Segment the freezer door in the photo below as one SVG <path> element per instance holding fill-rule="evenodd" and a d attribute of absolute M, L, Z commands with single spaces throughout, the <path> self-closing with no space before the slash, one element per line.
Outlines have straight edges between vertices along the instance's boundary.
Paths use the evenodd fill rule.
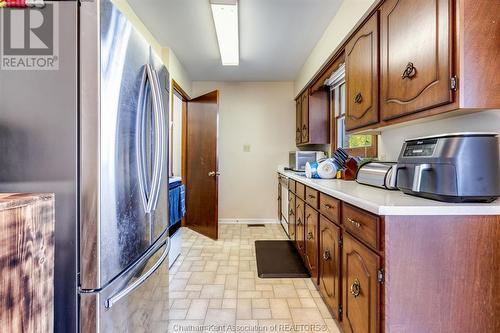
<path fill-rule="evenodd" d="M 82 316 L 81 325 L 81 332 L 167 332 L 169 314 L 168 285 L 168 256 L 170 245 L 168 238 L 159 241 L 136 263 L 115 279 L 100 292 L 95 294 L 83 294 L 81 305 Z"/>

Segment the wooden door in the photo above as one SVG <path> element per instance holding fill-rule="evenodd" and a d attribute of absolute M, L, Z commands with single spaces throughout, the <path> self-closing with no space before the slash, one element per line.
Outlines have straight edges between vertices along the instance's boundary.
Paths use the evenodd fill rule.
<path fill-rule="evenodd" d="M 301 123 L 302 127 L 301 131 L 302 135 L 302 138 L 301 143 L 308 143 L 309 141 L 309 99 L 308 90 L 307 90 L 303 93 L 302 97 L 301 106 L 301 113 L 302 121 Z"/>
<path fill-rule="evenodd" d="M 303 201 L 297 197 L 296 198 L 296 242 L 297 248 L 302 256 L 304 256 L 305 245 L 304 242 L 304 235 L 305 231 L 304 226 L 305 228 L 304 219 L 304 201 Z"/>
<path fill-rule="evenodd" d="M 296 101 L 296 144 L 299 145 L 302 141 L 302 96 L 300 96 Z"/>
<path fill-rule="evenodd" d="M 296 203 L 296 199 L 295 194 L 292 193 L 292 191 L 289 191 L 288 200 L 289 198 L 289 203 L 288 208 L 289 206 L 288 219 L 288 230 L 289 236 L 292 241 L 296 241 L 296 218 L 295 214 L 296 206 L 295 208 Z"/>
<path fill-rule="evenodd" d="M 305 213 L 305 255 L 307 268 L 308 268 L 312 278 L 317 284 L 318 268 L 318 252 L 319 248 L 318 231 L 318 222 L 319 215 L 317 211 L 310 206 L 306 204 Z"/>
<path fill-rule="evenodd" d="M 185 159 L 186 177 L 186 226 L 212 239 L 218 239 L 218 168 L 217 147 L 218 125 L 218 91 L 214 91 L 191 100 L 187 103 L 186 126 L 186 140 Z"/>
<path fill-rule="evenodd" d="M 343 298 L 343 324 L 344 332 L 349 333 L 376 333 L 380 331 L 379 307 L 380 295 L 380 287 L 377 278 L 380 262 L 379 256 L 357 241 L 348 234 L 344 232 L 343 245 L 343 255 L 342 259 L 343 267 L 342 274 L 343 278 L 342 282 Z"/>
<path fill-rule="evenodd" d="M 320 243 L 319 258 L 319 288 L 324 300 L 330 308 L 337 320 L 340 320 L 339 316 L 340 296 L 340 246 L 339 242 L 340 236 L 340 228 L 326 218 L 322 216 L 320 218 L 320 228 L 319 239 Z"/>
<path fill-rule="evenodd" d="M 383 120 L 392 119 L 416 112 L 452 102 L 452 92 L 450 88 L 453 49 L 451 41 L 452 31 L 450 12 L 450 0 L 388 0 L 380 7 L 380 37 L 381 111 Z"/>
<path fill-rule="evenodd" d="M 377 123 L 379 121 L 378 102 L 378 41 L 378 14 L 376 12 L 351 39 L 346 47 L 346 82 L 347 94 L 346 129 L 350 130 Z"/>

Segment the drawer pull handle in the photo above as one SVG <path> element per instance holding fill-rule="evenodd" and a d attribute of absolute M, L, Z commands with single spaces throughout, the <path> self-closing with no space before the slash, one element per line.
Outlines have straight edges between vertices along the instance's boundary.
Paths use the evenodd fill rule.
<path fill-rule="evenodd" d="M 416 72 L 416 68 L 415 68 L 413 63 L 411 62 L 409 62 L 405 68 L 401 76 L 402 76 L 403 79 L 409 78 L 408 79 L 414 78 L 412 77 L 415 76 Z"/>
<path fill-rule="evenodd" d="M 354 100 L 354 102 L 357 104 L 361 104 L 361 103 L 363 100 L 362 94 L 359 92 L 355 95 Z"/>
<path fill-rule="evenodd" d="M 311 216 L 311 214 L 308 214 L 306 218 L 308 220 Z"/>
<path fill-rule="evenodd" d="M 359 296 L 361 291 L 361 288 L 360 283 L 358 279 L 355 279 L 353 284 L 351 285 L 350 290 L 351 293 L 354 297 L 355 298 Z"/>
<path fill-rule="evenodd" d="M 327 261 L 331 259 L 331 255 L 329 250 L 327 250 L 323 253 L 323 257 L 324 261 Z"/>
<path fill-rule="evenodd" d="M 354 226 L 357 228 L 361 228 L 361 223 L 354 220 L 350 218 L 347 218 L 348 222 L 349 222 Z"/>
<path fill-rule="evenodd" d="M 332 209 L 335 208 L 331 205 L 327 203 L 328 204 L 323 205 L 328 209 Z"/>
<path fill-rule="evenodd" d="M 313 239 L 313 235 L 312 232 L 308 232 L 308 237 L 307 238 L 308 240 L 312 240 Z"/>
<path fill-rule="evenodd" d="M 291 216 L 295 215 L 294 214 L 293 210 L 291 209 L 290 208 L 289 215 Z"/>
<path fill-rule="evenodd" d="M 308 197 L 311 199 L 315 199 L 316 197 L 314 195 L 308 194 Z"/>
<path fill-rule="evenodd" d="M 300 216 L 297 220 L 297 225 L 302 225 L 302 220 L 301 222 Z"/>

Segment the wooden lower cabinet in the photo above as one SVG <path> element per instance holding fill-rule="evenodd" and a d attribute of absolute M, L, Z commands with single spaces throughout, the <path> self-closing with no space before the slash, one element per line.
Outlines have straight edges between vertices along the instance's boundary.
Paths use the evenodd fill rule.
<path fill-rule="evenodd" d="M 341 258 L 339 241 L 341 236 L 340 228 L 326 218 L 322 216 L 320 217 L 319 246 L 319 288 L 325 302 L 330 309 L 330 311 L 337 320 L 340 320 L 340 287 L 341 278 L 340 277 L 340 262 Z"/>
<path fill-rule="evenodd" d="M 289 236 L 292 241 L 295 241 L 296 239 L 296 198 L 294 194 L 290 191 L 289 192 L 288 197 L 289 203 L 288 208 L 289 206 L 288 219 L 288 230 Z"/>
<path fill-rule="evenodd" d="M 378 274 L 380 267 L 380 257 L 365 246 L 346 233 L 343 238 L 342 273 L 343 277 L 342 286 L 343 318 L 342 325 L 345 333 L 375 333 L 380 332 L 379 308 L 380 300 L 380 285 L 378 279 Z"/>
<path fill-rule="evenodd" d="M 304 231 L 305 226 L 304 221 L 304 202 L 300 198 L 296 197 L 296 245 L 298 250 L 302 257 L 304 257 L 305 246 L 304 241 L 304 235 L 305 229 Z"/>
<path fill-rule="evenodd" d="M 318 270 L 318 247 L 319 243 L 318 238 L 318 223 L 319 215 L 317 211 L 307 204 L 305 207 L 305 263 L 313 279 L 317 284 Z"/>

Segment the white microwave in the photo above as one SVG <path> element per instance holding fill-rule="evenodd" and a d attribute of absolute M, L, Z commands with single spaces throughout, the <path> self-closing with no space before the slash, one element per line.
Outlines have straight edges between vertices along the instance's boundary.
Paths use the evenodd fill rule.
<path fill-rule="evenodd" d="M 317 161 L 326 157 L 325 153 L 321 151 L 291 151 L 289 154 L 289 168 L 295 171 L 305 171 L 305 166 L 307 162 L 313 162 Z"/>

